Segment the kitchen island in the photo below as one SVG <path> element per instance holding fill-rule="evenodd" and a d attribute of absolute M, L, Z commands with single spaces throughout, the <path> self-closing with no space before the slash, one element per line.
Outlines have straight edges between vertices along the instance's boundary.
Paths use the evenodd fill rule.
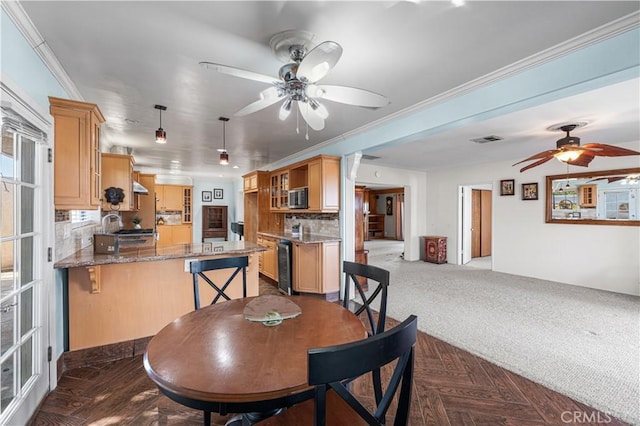
<path fill-rule="evenodd" d="M 93 248 L 87 248 L 55 263 L 54 267 L 68 269 L 66 322 L 68 333 L 68 350 L 84 349 L 130 341 L 154 335 L 169 322 L 194 309 L 192 276 L 188 271 L 190 261 L 211 258 L 249 256 L 249 265 L 247 272 L 247 296 L 258 296 L 258 253 L 266 249 L 252 243 L 244 241 L 227 241 L 214 243 L 188 244 L 165 247 L 150 247 L 123 250 L 118 254 L 93 254 Z M 240 273 L 230 285 L 227 292 L 232 298 L 242 297 L 241 283 L 242 278 Z M 214 282 L 224 284 L 231 272 L 222 270 L 206 273 Z M 215 291 L 203 283 L 200 288 L 202 300 L 212 299 Z"/>

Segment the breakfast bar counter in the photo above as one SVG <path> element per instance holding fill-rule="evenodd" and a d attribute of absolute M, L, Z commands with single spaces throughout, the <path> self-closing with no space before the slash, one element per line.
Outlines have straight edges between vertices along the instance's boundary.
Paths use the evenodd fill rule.
<path fill-rule="evenodd" d="M 247 271 L 247 296 L 258 296 L 258 253 L 266 249 L 245 240 L 196 244 L 188 244 L 165 247 L 148 247 L 123 251 L 118 254 L 94 254 L 92 248 L 87 248 L 55 263 L 55 268 L 68 269 L 66 290 L 67 307 L 65 314 L 67 324 L 68 350 L 75 350 L 107 345 L 152 336 L 170 322 L 194 309 L 193 294 L 193 278 L 189 270 L 189 263 L 194 260 L 222 257 L 234 257 L 247 256 L 249 260 Z M 242 274 L 238 274 L 231 283 L 226 292 L 233 298 L 242 298 Z M 206 273 L 212 281 L 223 285 L 233 271 L 227 270 L 218 270 Z M 201 300 L 213 299 L 214 290 L 203 283 L 200 288 Z"/>

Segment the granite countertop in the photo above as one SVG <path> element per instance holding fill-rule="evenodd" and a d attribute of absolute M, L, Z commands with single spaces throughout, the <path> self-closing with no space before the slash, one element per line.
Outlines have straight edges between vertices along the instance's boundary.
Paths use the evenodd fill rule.
<path fill-rule="evenodd" d="M 243 255 L 267 250 L 256 244 L 242 240 L 243 241 L 225 241 L 195 244 L 186 244 L 163 247 L 148 247 L 122 250 L 118 255 L 112 254 L 94 254 L 93 247 L 87 247 L 55 263 L 53 268 L 67 268 L 114 264 L 172 259 L 221 255 Z"/>
<path fill-rule="evenodd" d="M 311 234 L 303 233 L 302 236 L 296 234 L 295 236 L 290 232 L 258 232 L 257 234 L 263 236 L 287 240 L 294 242 L 306 244 L 341 241 L 341 238 L 339 237 L 330 236 L 317 234 Z"/>

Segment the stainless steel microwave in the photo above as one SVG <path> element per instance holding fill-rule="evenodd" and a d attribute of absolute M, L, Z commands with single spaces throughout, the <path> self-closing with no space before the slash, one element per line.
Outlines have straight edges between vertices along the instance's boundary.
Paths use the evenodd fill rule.
<path fill-rule="evenodd" d="M 298 189 L 288 190 L 289 206 L 287 206 L 291 209 L 308 209 L 308 188 L 300 188 Z"/>

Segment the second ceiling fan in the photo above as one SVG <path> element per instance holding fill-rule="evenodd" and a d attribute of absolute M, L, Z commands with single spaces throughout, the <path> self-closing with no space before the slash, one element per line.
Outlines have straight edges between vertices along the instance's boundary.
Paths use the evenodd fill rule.
<path fill-rule="evenodd" d="M 326 41 L 310 50 L 306 49 L 313 35 L 304 31 L 290 30 L 279 33 L 272 37 L 270 44 L 273 51 L 280 58 L 288 57 L 291 61 L 280 68 L 277 78 L 234 67 L 211 62 L 199 62 L 202 66 L 228 75 L 266 83 L 272 86 L 259 93 L 260 99 L 246 106 L 233 115 L 242 116 L 257 112 L 282 100 L 278 117 L 284 121 L 289 115 L 293 106 L 297 107 L 305 122 L 314 130 L 318 131 L 324 128 L 328 112 L 320 100 L 326 100 L 363 107 L 376 109 L 388 105 L 389 101 L 385 96 L 367 90 L 344 86 L 316 84 L 339 62 L 343 49 L 337 42 Z"/>

